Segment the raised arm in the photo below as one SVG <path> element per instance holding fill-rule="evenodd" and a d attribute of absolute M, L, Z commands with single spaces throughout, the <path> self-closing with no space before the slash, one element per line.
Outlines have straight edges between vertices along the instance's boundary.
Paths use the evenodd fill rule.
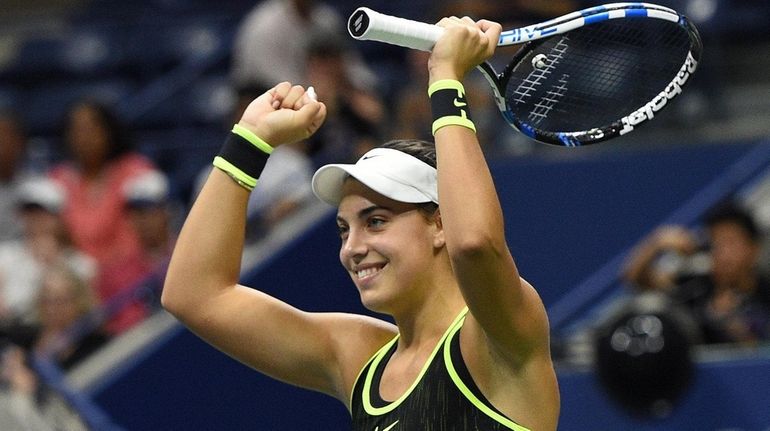
<path fill-rule="evenodd" d="M 244 236 L 248 190 L 220 169 L 213 169 L 190 212 L 182 229 L 171 260 L 162 296 L 162 305 L 200 337 L 229 355 L 268 375 L 293 384 L 327 393 L 344 400 L 355 373 L 342 365 L 366 360 L 348 356 L 339 346 L 346 341 L 339 337 L 372 338 L 370 331 L 378 326 L 373 320 L 350 315 L 305 313 L 256 290 L 238 284 Z M 274 146 L 304 139 L 316 131 L 325 118 L 325 106 L 307 95 L 303 87 L 282 83 L 252 102 L 246 110 L 238 125 Z"/>
<path fill-rule="evenodd" d="M 452 124 L 435 130 L 440 208 L 447 246 L 454 270 L 473 319 L 470 330 L 475 320 L 483 331 L 478 338 L 488 341 L 501 356 L 521 365 L 537 353 L 541 357 L 548 357 L 548 325 L 544 308 L 535 290 L 520 277 L 506 243 L 502 211 L 489 169 L 474 131 L 466 126 Z M 442 80 L 462 81 L 468 72 L 494 53 L 501 28 L 499 24 L 486 21 L 475 23 L 468 18 L 449 18 L 439 22 L 448 29 L 434 48 L 429 61 L 430 81 L 431 88 L 437 88 Z"/>

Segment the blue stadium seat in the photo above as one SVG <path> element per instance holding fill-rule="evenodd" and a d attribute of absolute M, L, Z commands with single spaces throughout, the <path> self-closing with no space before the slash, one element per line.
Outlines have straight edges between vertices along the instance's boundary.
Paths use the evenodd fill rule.
<path fill-rule="evenodd" d="M 193 191 L 196 180 L 202 171 L 208 167 L 219 149 L 227 132 L 224 128 L 200 126 L 183 127 L 153 130 L 140 130 L 135 135 L 135 140 L 138 150 L 156 162 L 159 168 L 167 174 L 172 185 L 172 195 L 179 201 L 188 202 Z"/>
<path fill-rule="evenodd" d="M 172 128 L 196 125 L 222 125 L 229 121 L 229 117 L 234 107 L 236 96 L 225 75 L 211 75 L 200 78 L 151 107 L 131 122 L 134 127 L 145 128 Z"/>
<path fill-rule="evenodd" d="M 115 79 L 99 81 L 63 81 L 48 85 L 39 86 L 29 92 L 23 111 L 28 127 L 37 133 L 50 133 L 59 127 L 68 107 L 73 103 L 82 98 L 91 98 L 112 106 L 132 93 L 136 88 L 134 83 L 130 81 Z"/>
<path fill-rule="evenodd" d="M 18 111 L 19 109 L 19 103 L 21 99 L 21 92 L 17 89 L 13 87 L 5 86 L 0 86 L 0 109 L 10 109 Z"/>
<path fill-rule="evenodd" d="M 153 20 L 136 26 L 127 41 L 126 48 L 127 61 L 137 68 L 140 75 L 153 76 L 163 73 L 183 62 L 207 56 L 218 50 L 225 49 L 229 51 L 230 43 L 230 38 L 227 26 L 214 20 L 197 19 L 173 22 Z"/>
<path fill-rule="evenodd" d="M 190 107 L 193 121 L 207 124 L 222 124 L 226 123 L 232 113 L 235 106 L 237 96 L 228 78 L 223 75 L 205 77 L 200 80 L 191 87 L 184 95 L 186 99 L 185 104 Z"/>
<path fill-rule="evenodd" d="M 120 33 L 115 29 L 88 28 L 26 37 L 18 36 L 14 45 L 15 49 L 8 56 L 4 64 L 0 66 L 0 73 L 6 80 L 28 85 L 42 80 L 59 79 L 67 79 L 75 77 L 105 77 L 116 73 L 123 60 L 124 55 Z"/>
<path fill-rule="evenodd" d="M 62 34 L 50 34 L 42 36 L 23 39 L 19 42 L 16 60 L 7 71 L 12 75 L 27 80 L 38 79 L 52 75 L 61 70 L 61 61 L 63 48 L 67 38 Z"/>
<path fill-rule="evenodd" d="M 110 28 L 86 28 L 69 35 L 62 47 L 60 62 L 63 69 L 71 74 L 81 76 L 106 76 L 117 73 L 119 68 L 125 61 L 125 34 L 117 28 Z"/>

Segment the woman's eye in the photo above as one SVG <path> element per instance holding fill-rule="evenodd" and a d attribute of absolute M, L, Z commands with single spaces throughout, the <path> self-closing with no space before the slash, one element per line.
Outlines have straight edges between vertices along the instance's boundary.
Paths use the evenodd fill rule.
<path fill-rule="evenodd" d="M 370 218 L 368 224 L 369 222 L 369 226 L 375 228 L 379 228 L 383 226 L 386 222 L 384 219 L 378 218 Z"/>
<path fill-rule="evenodd" d="M 347 237 L 348 229 L 346 226 L 338 226 L 337 228 L 339 236 L 343 239 Z"/>

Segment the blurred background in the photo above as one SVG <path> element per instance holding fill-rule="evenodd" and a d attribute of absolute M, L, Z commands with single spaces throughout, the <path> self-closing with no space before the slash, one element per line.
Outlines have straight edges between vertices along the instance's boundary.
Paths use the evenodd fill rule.
<path fill-rule="evenodd" d="M 0 0 L 0 400 L 0 430 L 348 429 L 350 417 L 339 402 L 265 378 L 206 345 L 159 308 L 158 299 L 175 236 L 224 138 L 246 103 L 282 79 L 313 86 L 330 110 L 326 125 L 309 141 L 277 150 L 250 202 L 242 281 L 306 310 L 366 312 L 338 262 L 333 210 L 314 199 L 308 185 L 315 168 L 327 162 L 352 161 L 374 145 L 391 138 L 430 138 L 430 113 L 425 96 L 427 54 L 372 42 L 355 42 L 346 35 L 345 20 L 359 6 L 430 23 L 450 14 L 497 20 L 508 28 L 537 22 L 599 3 L 582 0 L 443 1 L 403 0 L 218 0 Z M 539 144 L 510 129 L 500 116 L 479 74 L 467 82 L 478 130 L 506 213 L 508 241 L 522 273 L 540 292 L 550 317 L 552 350 L 563 395 L 560 430 L 770 430 L 770 154 L 770 4 L 765 0 L 660 0 L 692 18 L 705 44 L 702 63 L 683 94 L 656 119 L 633 133 L 603 145 L 569 150 Z M 500 49 L 492 61 L 505 64 L 516 48 Z"/>

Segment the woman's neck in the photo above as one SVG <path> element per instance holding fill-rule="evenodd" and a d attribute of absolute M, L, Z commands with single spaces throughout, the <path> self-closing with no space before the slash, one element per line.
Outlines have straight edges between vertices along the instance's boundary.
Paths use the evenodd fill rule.
<path fill-rule="evenodd" d="M 466 305 L 454 278 L 442 284 L 434 285 L 426 293 L 411 309 L 405 310 L 393 316 L 399 329 L 399 350 L 417 348 L 425 344 L 434 345 L 437 339 L 441 337 Z"/>

